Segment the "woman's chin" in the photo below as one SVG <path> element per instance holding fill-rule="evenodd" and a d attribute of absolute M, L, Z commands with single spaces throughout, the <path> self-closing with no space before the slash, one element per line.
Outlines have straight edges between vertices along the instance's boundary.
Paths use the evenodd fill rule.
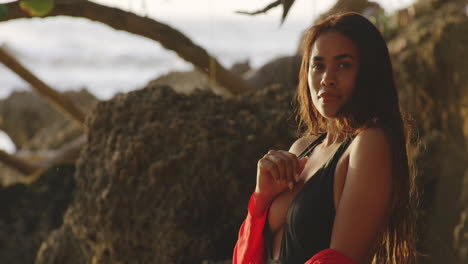
<path fill-rule="evenodd" d="M 322 108 L 322 110 L 318 112 L 326 119 L 333 119 L 337 117 L 337 111 L 323 110 Z"/>

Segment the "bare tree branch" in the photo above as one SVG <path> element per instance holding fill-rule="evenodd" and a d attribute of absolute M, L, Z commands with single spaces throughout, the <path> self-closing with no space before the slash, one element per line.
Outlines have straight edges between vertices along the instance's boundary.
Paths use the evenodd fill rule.
<path fill-rule="evenodd" d="M 251 12 L 245 11 L 235 11 L 235 13 L 243 14 L 248 15 L 256 15 L 264 13 L 266 13 L 271 9 L 281 4 L 281 0 L 277 0 L 277 1 L 271 3 L 264 8 L 256 11 Z"/>
<path fill-rule="evenodd" d="M 292 5 L 294 4 L 295 0 L 282 0 L 283 6 L 283 14 L 281 19 L 281 23 L 285 23 L 284 22 L 289 11 Z"/>
<path fill-rule="evenodd" d="M 86 143 L 86 135 L 81 135 L 81 136 L 65 144 L 58 149 L 52 151 L 48 151 L 42 156 L 47 156 L 47 159 L 39 163 L 39 167 L 45 168 L 49 167 L 56 163 L 67 161 L 68 162 L 72 162 L 76 161 L 79 157 L 80 152 L 83 147 Z M 41 155 L 40 151 L 37 155 Z"/>
<path fill-rule="evenodd" d="M 251 12 L 245 11 L 236 11 L 236 13 L 248 15 L 256 15 L 264 13 L 266 13 L 271 9 L 276 7 L 281 4 L 283 5 L 283 12 L 281 20 L 281 24 L 285 22 L 284 21 L 292 5 L 294 4 L 295 0 L 278 0 L 276 1 L 271 3 L 264 8 L 256 11 Z"/>
<path fill-rule="evenodd" d="M 3 46 L 0 46 L 0 62 L 2 63 L 30 84 L 35 91 L 42 97 L 49 101 L 54 108 L 66 116 L 76 121 L 82 126 L 84 127 L 84 122 L 85 116 L 78 107 L 77 108 L 73 102 L 58 92 L 51 88 L 32 73 L 22 65 L 12 56 L 5 50 Z"/>
<path fill-rule="evenodd" d="M 24 175 L 29 175 L 33 173 L 37 170 L 39 169 L 39 167 L 30 163 L 27 161 L 15 156 L 5 152 L 6 151 L 0 150 L 0 161 L 11 168 L 12 168 Z"/>
<path fill-rule="evenodd" d="M 195 44 L 187 37 L 177 30 L 167 25 L 146 17 L 142 17 L 133 13 L 87 1 L 56 1 L 54 9 L 44 17 L 64 15 L 75 17 L 81 17 L 106 24 L 118 30 L 122 30 L 148 38 L 157 41 L 165 48 L 176 52 L 180 57 L 189 62 L 209 76 L 214 78 L 219 84 L 227 89 L 233 94 L 239 94 L 254 89 L 247 82 L 224 68 L 216 59 L 208 54 L 206 50 Z M 30 16 L 20 8 L 17 2 L 6 4 L 8 8 L 8 12 L 6 17 L 0 21 L 4 21 L 21 18 L 29 18 Z"/>
<path fill-rule="evenodd" d="M 83 135 L 64 145 L 58 149 L 54 150 L 42 151 L 31 153 L 23 153 L 19 155 L 12 155 L 0 149 L 0 162 L 17 171 L 26 176 L 31 175 L 42 169 L 48 168 L 54 164 L 62 162 L 75 162 L 79 157 L 80 152 L 86 142 L 86 136 Z M 34 159 L 39 161 L 32 163 L 27 159 Z"/>

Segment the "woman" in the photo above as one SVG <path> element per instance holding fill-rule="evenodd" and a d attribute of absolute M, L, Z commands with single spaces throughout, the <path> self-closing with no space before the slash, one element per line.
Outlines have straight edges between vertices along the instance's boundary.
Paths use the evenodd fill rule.
<path fill-rule="evenodd" d="M 297 95 L 299 108 L 298 116 L 306 132 L 288 150 L 271 150 L 258 161 L 257 184 L 248 206 L 248 215 L 241 227 L 233 258 L 233 264 L 256 263 L 310 264 L 383 263 L 414 263 L 416 259 L 414 232 L 413 198 L 415 194 L 414 179 L 410 170 L 407 152 L 407 134 L 400 110 L 387 46 L 379 31 L 364 17 L 355 13 L 347 13 L 331 17 L 308 30 L 302 43 L 303 58 Z"/>

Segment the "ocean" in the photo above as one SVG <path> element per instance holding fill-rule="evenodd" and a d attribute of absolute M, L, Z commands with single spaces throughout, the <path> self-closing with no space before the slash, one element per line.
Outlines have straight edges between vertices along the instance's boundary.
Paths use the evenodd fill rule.
<path fill-rule="evenodd" d="M 147 82 L 171 71 L 183 71 L 192 69 L 191 65 L 177 56 L 175 52 L 165 49 L 157 42 L 122 31 L 117 31 L 103 24 L 79 18 L 57 17 L 42 19 L 24 19 L 10 22 L 0 23 L 0 45 L 4 45 L 16 58 L 40 78 L 52 87 L 61 91 L 85 88 L 102 100 L 108 99 L 118 92 L 127 92 L 144 86 Z M 309 25 L 306 21 L 289 22 L 283 26 L 279 27 L 279 20 L 270 20 L 248 18 L 235 20 L 209 19 L 185 20 L 181 19 L 170 25 L 181 31 L 219 60 L 228 69 L 233 63 L 249 60 L 251 67 L 258 67 L 275 57 L 295 54 L 301 32 Z M 0 91 L 0 98 L 6 98 L 13 90 L 29 90 L 29 85 L 0 63 L 0 77 L 2 84 Z"/>
<path fill-rule="evenodd" d="M 187 71 L 193 69 L 192 65 L 179 58 L 175 52 L 165 49 L 157 42 L 122 31 L 117 31 L 103 24 L 79 18 L 57 17 L 41 19 L 22 19 L 0 23 L 0 44 L 30 70 L 46 83 L 58 91 L 87 89 L 101 100 L 109 99 L 118 92 L 126 92 L 144 87 L 151 80 L 171 71 Z M 301 33 L 309 26 L 310 21 L 290 20 L 280 27 L 279 19 L 266 19 L 254 17 L 242 17 L 238 19 L 209 18 L 179 19 L 167 24 L 182 32 L 215 57 L 228 69 L 233 63 L 249 61 L 251 68 L 257 68 L 275 57 L 295 54 Z M 9 69 L 0 63 L 0 99 L 7 98 L 14 90 L 30 90 L 30 86 Z M 14 146 L 5 134 L 0 131 L 0 148 L 14 153 Z"/>

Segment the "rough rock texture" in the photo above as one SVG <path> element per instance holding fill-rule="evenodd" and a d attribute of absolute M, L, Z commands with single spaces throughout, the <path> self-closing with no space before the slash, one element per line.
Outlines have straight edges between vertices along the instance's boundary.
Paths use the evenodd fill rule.
<path fill-rule="evenodd" d="M 26 149 L 31 150 L 56 148 L 83 133 L 82 129 L 77 126 L 70 125 L 73 121 L 66 119 L 48 104 L 45 100 L 34 93 L 30 92 L 14 92 L 6 99 L 0 100 L 0 129 L 6 132 L 15 144 L 18 149 Z M 73 91 L 62 93 L 71 99 L 83 112 L 88 113 L 92 106 L 96 101 L 95 97 L 85 90 L 82 90 L 77 92 Z"/>
<path fill-rule="evenodd" d="M 77 189 L 74 201 L 65 216 L 65 225 L 42 246 L 41 252 L 58 252 L 67 247 L 53 241 L 62 241 L 73 244 L 76 239 L 88 248 L 84 263 L 201 263 L 205 261 L 224 261 L 231 257 L 239 226 L 245 216 L 247 203 L 255 184 L 256 163 L 270 148 L 287 149 L 293 141 L 295 128 L 291 104 L 292 96 L 291 90 L 274 87 L 246 95 L 239 99 L 224 99 L 211 93 L 198 91 L 189 96 L 175 93 L 171 88 L 162 86 L 150 86 L 145 89 L 118 96 L 107 102 L 100 102 L 88 120 L 89 129 L 87 145 L 81 154 L 76 173 Z M 72 254 L 59 259 L 57 255 L 40 253 L 41 257 L 36 263 L 76 263 Z M 66 236 L 68 226 L 72 231 L 74 238 L 59 237 Z"/>
<path fill-rule="evenodd" d="M 32 181 L 29 185 L 19 184 L 14 185 L 4 188 L 0 186 L 0 263 L 16 264 L 33 263 L 38 249 L 44 239 L 48 236 L 50 231 L 62 225 L 62 217 L 71 199 L 71 195 L 74 188 L 74 181 L 73 176 L 75 165 L 65 164 L 54 166 L 37 176 L 36 180 Z"/>
<path fill-rule="evenodd" d="M 297 86 L 299 81 L 298 78 L 301 62 L 301 56 L 287 56 L 277 58 L 270 61 L 258 69 L 247 72 L 244 75 L 250 85 L 257 89 L 261 89 L 270 85 L 278 84 L 294 91 Z"/>
<path fill-rule="evenodd" d="M 58 229 L 52 231 L 47 238 L 41 245 L 37 253 L 35 263 L 38 264 L 61 264 L 65 263 L 70 264 L 86 264 L 91 263 L 90 249 L 88 248 L 86 244 L 80 242 L 73 234 L 69 225 L 63 225 Z M 62 261 L 66 258 L 66 262 Z"/>
<path fill-rule="evenodd" d="M 421 188 L 424 192 L 422 198 L 419 226 L 422 253 L 428 254 L 428 258 L 422 258 L 420 263 L 467 263 L 468 238 L 468 227 L 465 222 L 468 211 L 466 196 L 466 186 L 468 170 L 467 144 L 468 140 L 468 85 L 466 81 L 468 74 L 466 42 L 468 44 L 468 18 L 465 12 L 466 4 L 461 1 L 449 1 L 444 5 L 441 1 L 422 1 L 432 5 L 439 2 L 438 9 L 428 13 L 423 2 L 418 4 L 416 9 L 417 19 L 407 27 L 394 39 L 389 44 L 393 57 L 402 105 L 413 115 L 418 127 L 422 144 L 425 148 L 417 157 Z M 465 176 L 465 186 L 462 184 Z"/>
<path fill-rule="evenodd" d="M 187 72 L 171 72 L 165 75 L 163 75 L 154 80 L 149 83 L 150 86 L 161 85 L 170 86 L 173 90 L 179 93 L 188 94 L 192 93 L 196 90 L 212 91 L 216 94 L 225 96 L 231 94 L 227 90 L 218 84 L 214 81 L 210 80 L 209 76 L 202 72 L 198 70 L 194 70 Z"/>

